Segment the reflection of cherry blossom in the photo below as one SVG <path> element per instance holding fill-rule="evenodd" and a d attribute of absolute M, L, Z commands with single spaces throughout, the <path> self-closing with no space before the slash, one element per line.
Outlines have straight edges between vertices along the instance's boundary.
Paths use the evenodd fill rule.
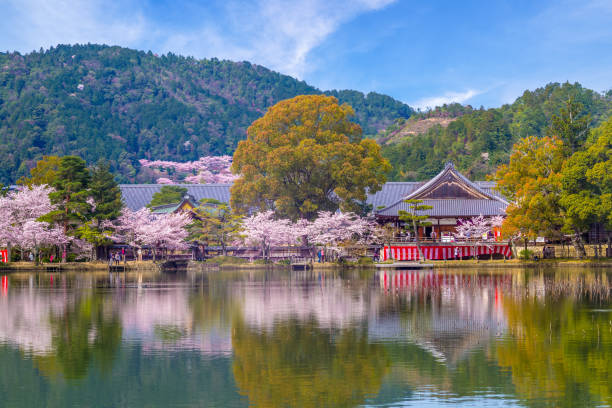
<path fill-rule="evenodd" d="M 187 183 L 201 184 L 224 183 L 231 183 L 238 177 L 231 173 L 230 169 L 232 161 L 232 156 L 205 156 L 196 161 L 188 162 L 176 162 L 159 160 L 151 161 L 143 159 L 138 162 L 144 167 L 157 168 L 161 170 L 174 170 L 177 179 L 173 180 L 171 178 L 165 177 L 157 179 L 158 184 L 169 184 L 180 181 Z"/>

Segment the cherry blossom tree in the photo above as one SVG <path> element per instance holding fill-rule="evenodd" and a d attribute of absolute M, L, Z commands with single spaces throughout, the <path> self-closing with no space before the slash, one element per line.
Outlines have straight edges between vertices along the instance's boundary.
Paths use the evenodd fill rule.
<path fill-rule="evenodd" d="M 491 229 L 491 220 L 480 215 L 477 217 L 461 220 L 461 223 L 456 228 L 455 237 L 461 239 L 467 239 L 472 242 L 474 256 L 477 260 L 476 252 L 476 248 L 478 244 L 478 240 L 481 240 L 484 234 L 488 234 Z"/>
<path fill-rule="evenodd" d="M 30 219 L 22 223 L 20 233 L 15 235 L 15 243 L 23 250 L 30 250 L 33 252 L 38 264 L 40 257 L 40 248 L 47 247 L 59 246 L 67 244 L 71 241 L 64 233 L 63 228 L 56 226 L 52 226 L 45 222 L 41 222 Z"/>
<path fill-rule="evenodd" d="M 312 222 L 311 226 L 306 229 L 310 242 L 321 245 L 336 252 L 339 252 L 339 244 L 352 240 L 358 243 L 366 243 L 374 238 L 373 234 L 376 228 L 376 224 L 373 221 L 360 217 L 353 213 L 346 213 L 321 211 L 318 214 L 317 218 Z"/>
<path fill-rule="evenodd" d="M 273 211 L 267 211 L 258 213 L 244 219 L 242 223 L 242 234 L 246 242 L 252 245 L 256 245 L 261 249 L 263 258 L 268 261 L 270 255 L 270 249 L 272 245 L 290 244 L 295 243 L 296 236 L 296 231 L 292 231 L 292 223 L 286 219 L 275 220 Z"/>
<path fill-rule="evenodd" d="M 191 221 L 189 214 L 181 212 L 168 214 L 154 214 L 147 208 L 143 208 L 137 211 L 132 211 L 126 207 L 115 223 L 115 233 L 110 237 L 117 241 L 121 241 L 132 247 L 141 248 L 146 246 L 168 250 L 173 250 L 188 249 L 186 241 L 188 234 L 186 228 Z"/>
<path fill-rule="evenodd" d="M 14 244 L 24 250 L 36 249 L 43 245 L 49 246 L 66 244 L 68 238 L 64 234 L 58 235 L 57 231 L 50 227 L 48 223 L 36 220 L 56 208 L 49 200 L 49 194 L 53 189 L 45 185 L 34 185 L 30 187 L 23 187 L 19 190 L 10 192 L 6 197 L 0 198 L 0 244 L 6 245 L 9 251 Z"/>
<path fill-rule="evenodd" d="M 294 223 L 287 219 L 275 219 L 273 211 L 265 211 L 253 215 L 243 220 L 242 225 L 242 233 L 245 241 L 260 248 L 264 259 L 269 259 L 271 247 L 275 245 L 296 245 L 301 244 L 308 246 L 316 244 L 337 251 L 339 244 L 351 240 L 363 243 L 374 238 L 376 225 L 373 221 L 361 218 L 352 213 L 342 213 L 320 212 L 315 220 L 311 222 L 305 219 L 300 219 Z"/>
<path fill-rule="evenodd" d="M 233 175 L 230 169 L 232 162 L 232 156 L 205 156 L 196 161 L 186 162 L 178 162 L 158 160 L 152 161 L 144 159 L 139 161 L 143 167 L 154 168 L 164 171 L 172 170 L 176 176 L 174 180 L 167 177 L 157 178 L 158 184 L 168 184 L 181 181 L 186 183 L 201 184 L 224 183 L 231 183 L 238 177 Z"/>

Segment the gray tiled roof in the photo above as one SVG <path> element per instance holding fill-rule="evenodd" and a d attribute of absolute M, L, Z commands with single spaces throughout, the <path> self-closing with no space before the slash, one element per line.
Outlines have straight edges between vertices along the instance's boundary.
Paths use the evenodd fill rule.
<path fill-rule="evenodd" d="M 427 215 L 433 217 L 468 217 L 481 215 L 486 216 L 504 215 L 508 202 L 502 198 L 493 190 L 496 182 L 484 181 L 472 182 L 457 170 L 452 163 L 447 163 L 444 169 L 437 175 L 408 194 L 403 196 L 383 209 L 375 212 L 379 216 L 390 216 L 397 217 L 400 210 L 409 211 L 410 204 L 405 203 L 404 200 L 410 198 L 419 198 L 423 194 L 427 194 L 428 189 L 435 188 L 436 184 L 443 183 L 447 176 L 458 180 L 475 193 L 473 198 L 424 198 L 422 205 L 432 206 L 432 209 L 417 212 L 421 215 Z"/>
<path fill-rule="evenodd" d="M 386 207 L 398 202 L 424 184 L 424 182 L 387 182 L 380 191 L 367 197 L 367 203 L 372 205 L 373 211 L 382 206 Z M 157 184 L 121 184 L 120 188 L 122 192 L 123 200 L 128 208 L 133 210 L 137 210 L 147 205 L 151 200 L 154 193 L 159 191 L 163 185 Z M 194 184 L 179 185 L 186 187 L 189 193 L 197 201 L 203 198 L 212 198 L 222 202 L 229 203 L 231 184 L 206 184 L 202 185 Z M 495 186 L 495 182 L 483 181 L 476 181 L 475 183 L 483 190 L 493 195 L 499 195 L 491 189 Z"/>
<path fill-rule="evenodd" d="M 160 184 L 123 184 L 119 186 L 121 190 L 124 203 L 129 208 L 133 210 L 137 210 L 146 206 L 151 201 L 153 194 L 159 191 L 164 186 Z M 231 184 L 184 184 L 179 186 L 187 188 L 189 194 L 197 201 L 203 198 L 208 198 L 215 199 L 219 201 L 229 203 L 230 197 L 230 188 Z"/>
<path fill-rule="evenodd" d="M 476 216 L 480 215 L 487 216 L 504 215 L 507 203 L 498 200 L 486 199 L 428 199 L 423 201 L 422 205 L 431 205 L 433 209 L 417 212 L 421 215 L 426 215 L 434 217 L 449 217 L 453 216 L 464 217 Z M 399 210 L 409 211 L 409 204 L 400 201 L 376 213 L 380 216 L 397 216 Z"/>
<path fill-rule="evenodd" d="M 505 200 L 503 196 L 497 191 L 495 189 L 496 185 L 496 181 L 474 181 L 473 183 L 477 185 L 481 190 L 493 196 L 501 198 Z"/>
<path fill-rule="evenodd" d="M 374 194 L 368 196 L 366 200 L 367 204 L 371 204 L 374 211 L 381 206 L 385 207 L 400 200 L 425 183 L 423 182 L 388 182 L 383 185 L 381 190 Z"/>

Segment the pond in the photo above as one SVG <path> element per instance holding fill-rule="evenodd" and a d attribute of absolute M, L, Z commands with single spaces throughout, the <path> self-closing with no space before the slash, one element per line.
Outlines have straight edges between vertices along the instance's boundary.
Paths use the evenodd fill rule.
<path fill-rule="evenodd" d="M 555 269 L 457 270 L 427 271 L 359 270 L 317 272 L 227 271 L 160 273 L 17 273 L 1 276 L 0 311 L 0 405 L 10 407 L 202 407 L 438 406 L 443 405 L 484 406 L 610 406 L 612 402 L 612 312 L 611 293 L 612 269 Z"/>

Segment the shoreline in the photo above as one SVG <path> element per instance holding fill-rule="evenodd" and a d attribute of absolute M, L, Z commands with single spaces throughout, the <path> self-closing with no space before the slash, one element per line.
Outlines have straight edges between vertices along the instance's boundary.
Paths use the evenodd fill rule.
<path fill-rule="evenodd" d="M 456 269 L 497 268 L 501 269 L 510 268 L 568 267 L 596 267 L 600 268 L 607 267 L 612 268 L 612 257 L 602 259 L 549 259 L 536 261 L 512 260 L 481 260 L 477 262 L 473 260 L 427 261 L 433 266 L 429 269 Z M 36 265 L 32 262 L 15 262 L 6 264 L 0 264 L 0 273 L 5 273 L 29 271 L 52 273 L 71 272 L 93 272 L 110 271 L 107 262 L 78 262 L 59 264 L 60 263 Z M 292 271 L 291 266 L 283 264 L 259 264 L 253 263 L 231 264 L 218 264 L 202 262 L 191 262 L 187 269 L 249 270 L 266 269 L 283 270 Z M 377 263 L 360 265 L 349 264 L 323 263 L 313 262 L 308 270 L 367 269 L 384 268 L 384 265 L 388 265 L 389 269 L 394 269 L 393 263 Z M 146 261 L 142 262 L 129 261 L 125 264 L 120 264 L 119 267 L 125 267 L 125 271 L 161 271 L 161 262 Z"/>

